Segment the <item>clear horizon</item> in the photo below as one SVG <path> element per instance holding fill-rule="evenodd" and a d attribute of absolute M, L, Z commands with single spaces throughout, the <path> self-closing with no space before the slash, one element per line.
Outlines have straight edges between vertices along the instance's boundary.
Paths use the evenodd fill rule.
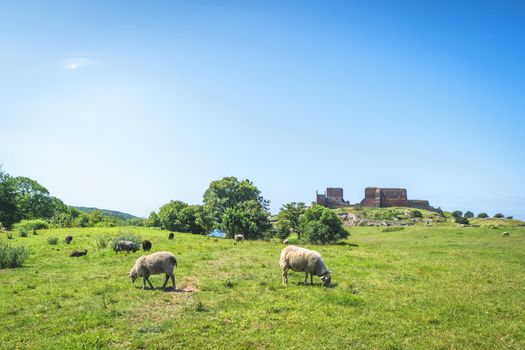
<path fill-rule="evenodd" d="M 368 186 L 407 188 L 409 199 L 424 199 L 443 209 L 506 214 L 525 220 L 524 156 L 525 98 L 525 4 L 511 0 L 496 4 L 444 1 L 433 3 L 376 1 L 314 2 L 157 2 L 153 4 L 123 1 L 76 3 L 56 1 L 5 1 L 0 6 L 0 163 L 8 174 L 33 178 L 67 204 L 120 211 L 144 217 L 172 199 L 198 204 L 210 182 L 228 175 L 251 180 L 271 203 L 271 212 L 275 214 L 283 203 L 314 200 L 315 191 L 323 192 L 326 187 L 343 187 L 346 199 L 358 203 Z"/>

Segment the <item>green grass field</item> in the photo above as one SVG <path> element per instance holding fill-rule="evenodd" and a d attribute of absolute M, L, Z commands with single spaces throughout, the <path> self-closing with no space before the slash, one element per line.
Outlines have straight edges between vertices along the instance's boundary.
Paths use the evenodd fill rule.
<path fill-rule="evenodd" d="M 333 274 L 334 288 L 323 288 L 318 277 L 314 287 L 302 285 L 304 274 L 291 272 L 289 285 L 282 286 L 278 261 L 283 245 L 277 242 L 249 241 L 236 244 L 232 241 L 178 233 L 171 242 L 167 232 L 153 229 L 105 228 L 43 230 L 26 238 L 16 237 L 8 243 L 28 246 L 33 252 L 23 268 L 0 270 L 0 347 L 5 349 L 134 348 L 161 349 L 185 348 L 306 349 L 525 349 L 525 228 L 460 227 L 450 226 L 413 226 L 397 232 L 383 233 L 381 227 L 357 227 L 351 229 L 351 236 L 343 244 L 312 247 L 320 252 Z M 179 291 L 143 290 L 140 279 L 133 286 L 126 275 L 140 253 L 116 255 L 110 248 L 96 249 L 95 237 L 130 230 L 153 242 L 153 251 L 168 250 L 177 256 L 179 265 L 175 272 Z M 89 250 L 87 257 L 69 258 L 71 250 L 84 248 Z M 158 288 L 163 283 L 164 276 L 155 276 L 150 279 Z M 59 245 L 49 245 L 46 239 L 51 236 L 60 237 Z M 62 239 L 69 233 L 75 237 L 69 247 Z M 502 231 L 509 231 L 510 237 L 502 237 Z M 8 241 L 4 233 L 0 240 Z"/>

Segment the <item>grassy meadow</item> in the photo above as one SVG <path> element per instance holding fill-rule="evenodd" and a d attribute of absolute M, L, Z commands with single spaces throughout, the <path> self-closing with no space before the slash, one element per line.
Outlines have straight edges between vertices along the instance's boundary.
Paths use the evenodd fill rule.
<path fill-rule="evenodd" d="M 282 244 L 278 242 L 248 241 L 237 243 L 230 240 L 178 233 L 173 240 L 168 240 L 168 231 L 140 228 L 100 228 L 39 230 L 37 235 L 9 239 L 2 233 L 0 241 L 30 247 L 31 255 L 22 268 L 0 269 L 0 347 L 6 349 L 57 349 L 81 348 L 170 349 L 174 348 L 289 349 L 521 349 L 525 348 L 525 228 L 459 227 L 455 225 L 431 226 L 420 225 L 393 232 L 384 232 L 382 227 L 355 227 L 346 241 L 336 245 L 304 246 L 319 250 L 332 273 L 333 288 L 323 288 L 318 277 L 313 287 L 302 285 L 304 273 L 291 272 L 289 285 L 282 285 L 278 261 Z M 142 281 L 130 282 L 127 273 L 141 252 L 115 254 L 110 247 L 97 249 L 96 238 L 130 231 L 152 241 L 153 251 L 168 250 L 177 256 L 179 265 L 175 272 L 178 291 L 142 290 Z M 69 252 L 88 248 L 87 257 L 69 258 Z M 157 288 L 161 286 L 165 276 L 154 276 L 150 279 Z M 70 246 L 63 239 L 68 233 L 75 237 Z M 58 245 L 48 244 L 48 237 L 59 237 Z M 502 236 L 503 230 L 511 234 L 507 237 Z"/>

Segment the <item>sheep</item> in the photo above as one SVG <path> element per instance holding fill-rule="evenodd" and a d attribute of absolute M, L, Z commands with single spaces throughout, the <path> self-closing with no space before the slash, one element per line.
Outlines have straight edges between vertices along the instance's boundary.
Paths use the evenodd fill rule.
<path fill-rule="evenodd" d="M 289 245 L 282 250 L 280 258 L 280 265 L 282 272 L 283 284 L 288 283 L 288 270 L 291 269 L 298 272 L 305 271 L 305 277 L 304 284 L 307 283 L 308 274 L 310 274 L 310 284 L 313 285 L 313 275 L 320 276 L 323 286 L 327 287 L 331 287 L 331 273 L 325 264 L 321 256 L 318 252 L 299 247 L 293 245 Z"/>
<path fill-rule="evenodd" d="M 170 232 L 169 236 L 169 240 L 173 240 L 174 238 L 174 233 L 172 232 Z"/>
<path fill-rule="evenodd" d="M 287 238 L 283 240 L 283 244 L 288 245 L 289 242 Z"/>
<path fill-rule="evenodd" d="M 172 281 L 174 291 L 176 289 L 175 277 L 173 273 L 173 268 L 177 266 L 176 256 L 169 252 L 156 252 L 151 254 L 139 257 L 130 271 L 128 275 L 133 284 L 138 277 L 143 277 L 143 289 L 146 289 L 146 282 L 148 282 L 152 290 L 154 288 L 148 276 L 165 273 L 166 275 L 164 283 L 162 287 L 164 289 L 166 286 L 170 277 Z"/>
<path fill-rule="evenodd" d="M 138 245 L 131 241 L 119 240 L 121 241 L 118 241 L 116 246 L 115 249 L 116 254 L 120 251 L 126 251 L 129 253 L 130 251 L 135 252 L 138 250 Z"/>
<path fill-rule="evenodd" d="M 142 242 L 142 246 L 144 251 L 148 251 L 151 250 L 152 245 L 151 241 L 147 240 L 145 240 Z"/>
<path fill-rule="evenodd" d="M 66 244 L 70 244 L 73 238 L 71 235 L 67 235 L 65 238 L 65 240 Z"/>
<path fill-rule="evenodd" d="M 244 240 L 244 236 L 241 234 L 236 234 L 234 237 L 235 241 L 240 242 L 238 241 L 242 241 Z"/>
<path fill-rule="evenodd" d="M 70 257 L 78 257 L 83 256 L 87 254 L 87 250 L 85 249 L 81 251 L 74 250 L 70 255 Z"/>

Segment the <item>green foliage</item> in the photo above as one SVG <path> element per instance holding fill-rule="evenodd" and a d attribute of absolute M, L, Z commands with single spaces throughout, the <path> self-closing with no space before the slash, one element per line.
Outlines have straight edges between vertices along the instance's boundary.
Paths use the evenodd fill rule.
<path fill-rule="evenodd" d="M 13 239 L 13 235 L 12 231 L 7 231 L 6 234 L 8 239 Z"/>
<path fill-rule="evenodd" d="M 102 234 L 102 235 L 96 237 L 95 239 L 97 248 L 102 249 L 106 248 L 108 244 L 108 242 L 112 241 L 112 248 L 113 246 L 113 242 L 110 236 L 106 234 Z"/>
<path fill-rule="evenodd" d="M 155 212 L 156 211 L 152 211 L 149 216 L 147 220 L 146 218 L 145 226 L 150 227 L 161 227 L 161 222 L 158 216 Z"/>
<path fill-rule="evenodd" d="M 223 215 L 228 208 L 233 208 L 245 202 L 251 201 L 255 201 L 259 207 L 265 210 L 268 210 L 269 202 L 260 195 L 260 192 L 254 184 L 247 179 L 240 181 L 235 177 L 224 177 L 223 179 L 211 182 L 210 185 L 203 195 L 203 202 L 206 209 L 210 214 L 212 219 L 215 223 L 221 223 Z"/>
<path fill-rule="evenodd" d="M 417 210 L 413 210 L 412 212 L 411 210 L 411 214 L 410 212 L 412 218 L 423 218 L 423 215 L 421 211 Z"/>
<path fill-rule="evenodd" d="M 277 237 L 281 240 L 283 240 L 289 237 L 292 231 L 292 225 L 290 221 L 283 219 L 284 220 L 279 220 L 275 225 L 275 232 Z"/>
<path fill-rule="evenodd" d="M 242 234 L 245 239 L 261 239 L 264 235 L 271 227 L 269 220 L 269 214 L 256 200 L 248 200 L 250 201 L 243 202 L 231 208 L 227 208 L 222 216 L 221 222 L 218 227 L 225 232 L 227 238 L 232 238 L 237 234 Z"/>
<path fill-rule="evenodd" d="M 23 220 L 13 226 L 14 229 L 19 231 L 23 229 L 26 231 L 30 231 L 49 228 L 49 225 L 47 221 L 42 219 L 35 219 L 31 220 Z"/>
<path fill-rule="evenodd" d="M 390 226 L 392 227 L 387 227 L 382 229 L 382 232 L 387 232 L 385 233 L 391 232 L 395 232 L 404 230 L 405 228 L 401 226 Z"/>
<path fill-rule="evenodd" d="M 507 216 L 506 219 L 511 220 L 513 220 L 513 216 Z"/>
<path fill-rule="evenodd" d="M 19 236 L 22 237 L 28 237 L 28 230 L 24 228 L 20 228 L 19 230 L 18 228 L 19 234 Z"/>
<path fill-rule="evenodd" d="M 300 219 L 301 230 L 307 240 L 313 243 L 328 243 L 335 242 L 341 239 L 348 237 L 348 232 L 343 227 L 341 221 L 335 212 L 329 209 L 319 205 L 314 205 L 305 211 L 305 212 Z"/>
<path fill-rule="evenodd" d="M 16 185 L 14 179 L 8 174 L 3 171 L 0 164 L 0 221 L 6 228 L 10 229 L 14 223 L 15 223 L 19 220 L 20 216 L 17 205 Z"/>
<path fill-rule="evenodd" d="M 117 250 L 117 246 L 119 241 L 130 241 L 134 243 L 139 247 L 141 246 L 142 241 L 143 241 L 141 236 L 130 232 L 125 232 L 127 233 L 119 233 L 119 235 L 115 237 L 111 240 L 111 248 L 115 251 Z"/>
<path fill-rule="evenodd" d="M 498 213 L 494 215 L 494 218 L 500 218 L 500 219 L 505 217 L 504 214 L 500 213 Z"/>
<path fill-rule="evenodd" d="M 479 218 L 487 218 L 489 217 L 487 213 L 483 212 L 480 213 L 476 216 Z"/>
<path fill-rule="evenodd" d="M 207 232 L 211 229 L 211 220 L 204 209 L 204 207 L 199 205 L 189 205 L 181 201 L 170 201 L 170 202 L 162 206 L 159 210 L 158 218 L 160 222 L 160 226 L 164 229 L 180 232 L 187 232 L 199 234 L 203 234 Z"/>
<path fill-rule="evenodd" d="M 47 242 L 51 245 L 55 245 L 57 244 L 59 239 L 58 238 L 58 237 L 51 236 L 53 237 L 47 237 Z"/>
<path fill-rule="evenodd" d="M 471 211 L 467 211 L 464 213 L 464 217 L 468 219 L 474 218 L 474 213 Z"/>
<path fill-rule="evenodd" d="M 464 217 L 463 216 L 463 212 L 459 210 L 455 210 L 457 211 L 452 212 L 452 216 L 457 219 L 458 218 Z"/>
<path fill-rule="evenodd" d="M 465 217 L 456 217 L 455 220 L 456 223 L 461 224 L 467 225 L 469 224 L 469 220 Z"/>
<path fill-rule="evenodd" d="M 300 224 L 299 220 L 306 210 L 306 205 L 302 202 L 292 202 L 283 205 L 280 210 L 278 215 L 279 221 L 284 221 L 288 222 L 289 229 L 293 232 L 297 234 L 300 240 L 301 233 L 300 228 Z M 282 230 L 280 236 L 283 236 L 284 232 Z M 289 236 L 287 236 L 282 238 L 283 239 Z"/>
<path fill-rule="evenodd" d="M 22 246 L 12 246 L 9 244 L 0 242 L 0 268 L 13 268 L 22 266 L 25 261 L 29 256 L 29 250 Z"/>

